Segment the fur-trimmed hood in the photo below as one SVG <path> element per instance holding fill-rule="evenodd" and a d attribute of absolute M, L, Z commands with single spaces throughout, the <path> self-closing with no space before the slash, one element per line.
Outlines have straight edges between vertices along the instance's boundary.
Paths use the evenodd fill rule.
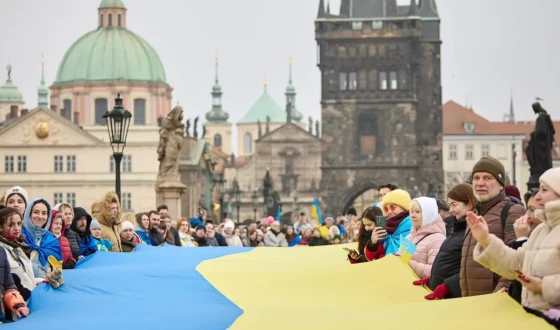
<path fill-rule="evenodd" d="M 108 192 L 103 199 L 98 200 L 94 201 L 91 207 L 92 216 L 98 220 L 100 224 L 105 225 L 111 227 L 114 225 L 119 225 L 121 221 L 122 212 L 120 202 L 118 197 L 115 192 Z M 115 219 L 111 219 L 111 205 L 113 202 L 117 202 L 118 211 L 117 215 Z"/>

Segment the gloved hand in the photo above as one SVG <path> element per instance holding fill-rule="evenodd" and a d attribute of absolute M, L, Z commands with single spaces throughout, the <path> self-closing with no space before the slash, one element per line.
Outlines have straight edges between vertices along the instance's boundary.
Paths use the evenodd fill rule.
<path fill-rule="evenodd" d="M 46 277 L 49 283 L 53 288 L 57 289 L 59 286 L 65 282 L 62 279 L 62 269 L 58 267 L 52 268 L 51 266 L 48 271 Z"/>
<path fill-rule="evenodd" d="M 443 283 L 438 286 L 435 289 L 432 293 L 426 296 L 425 295 L 425 299 L 430 300 L 443 299 L 447 296 L 448 296 L 450 292 L 449 291 L 447 287 L 444 283 Z"/>
<path fill-rule="evenodd" d="M 423 285 L 427 285 L 429 282 L 430 278 L 429 277 L 427 278 L 422 279 L 414 281 L 413 280 L 413 285 L 419 286 Z"/>

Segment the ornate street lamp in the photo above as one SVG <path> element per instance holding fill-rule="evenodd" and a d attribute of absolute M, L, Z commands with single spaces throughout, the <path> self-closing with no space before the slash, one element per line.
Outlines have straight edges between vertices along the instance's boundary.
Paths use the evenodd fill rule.
<path fill-rule="evenodd" d="M 215 183 L 218 190 L 219 195 L 220 211 L 220 222 L 223 222 L 224 218 L 224 214 L 223 207 L 224 197 L 226 193 L 226 188 L 227 181 L 225 178 L 223 173 L 219 173 L 221 174 L 217 174 L 215 180 L 214 178 L 214 183 Z"/>
<path fill-rule="evenodd" d="M 242 201 L 242 196 L 243 192 L 237 185 L 233 191 L 234 196 L 235 200 L 235 204 L 237 211 L 237 223 L 240 223 L 240 209 Z"/>
<path fill-rule="evenodd" d="M 123 102 L 119 92 L 116 99 L 114 108 L 110 111 L 108 110 L 103 116 L 106 120 L 107 127 L 109 138 L 113 153 L 113 157 L 115 162 L 116 182 L 116 193 L 120 202 L 121 198 L 121 181 L 120 177 L 121 163 L 125 146 L 132 114 L 123 107 Z"/>
<path fill-rule="evenodd" d="M 251 196 L 253 208 L 254 214 L 254 221 L 258 220 L 257 219 L 258 197 L 259 199 L 258 189 L 255 189 L 252 195 Z"/>

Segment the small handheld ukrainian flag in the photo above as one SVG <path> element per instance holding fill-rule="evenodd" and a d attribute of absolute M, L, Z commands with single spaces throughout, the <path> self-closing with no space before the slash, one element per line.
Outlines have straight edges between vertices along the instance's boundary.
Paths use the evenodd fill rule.
<path fill-rule="evenodd" d="M 416 245 L 407 239 L 402 235 L 400 237 L 400 246 L 398 250 L 398 254 L 403 262 L 403 263 L 408 264 L 415 252 L 417 247 Z"/>
<path fill-rule="evenodd" d="M 323 225 L 323 221 L 320 209 L 319 202 L 317 197 L 315 197 L 310 211 L 310 216 L 315 219 L 316 219 L 320 226 L 321 225 L 322 226 Z"/>

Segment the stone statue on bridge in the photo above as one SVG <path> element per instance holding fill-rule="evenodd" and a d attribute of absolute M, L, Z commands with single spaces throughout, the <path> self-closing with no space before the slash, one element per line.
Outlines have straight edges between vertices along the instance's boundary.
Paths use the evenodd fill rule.
<path fill-rule="evenodd" d="M 530 140 L 526 149 L 526 154 L 528 162 L 530 166 L 530 178 L 527 184 L 529 189 L 539 187 L 539 178 L 544 172 L 552 167 L 552 148 L 554 147 L 555 131 L 550 115 L 546 111 L 539 102 L 535 102 L 532 106 L 533 110 L 538 116 L 535 124 L 535 128 L 530 136 Z"/>

